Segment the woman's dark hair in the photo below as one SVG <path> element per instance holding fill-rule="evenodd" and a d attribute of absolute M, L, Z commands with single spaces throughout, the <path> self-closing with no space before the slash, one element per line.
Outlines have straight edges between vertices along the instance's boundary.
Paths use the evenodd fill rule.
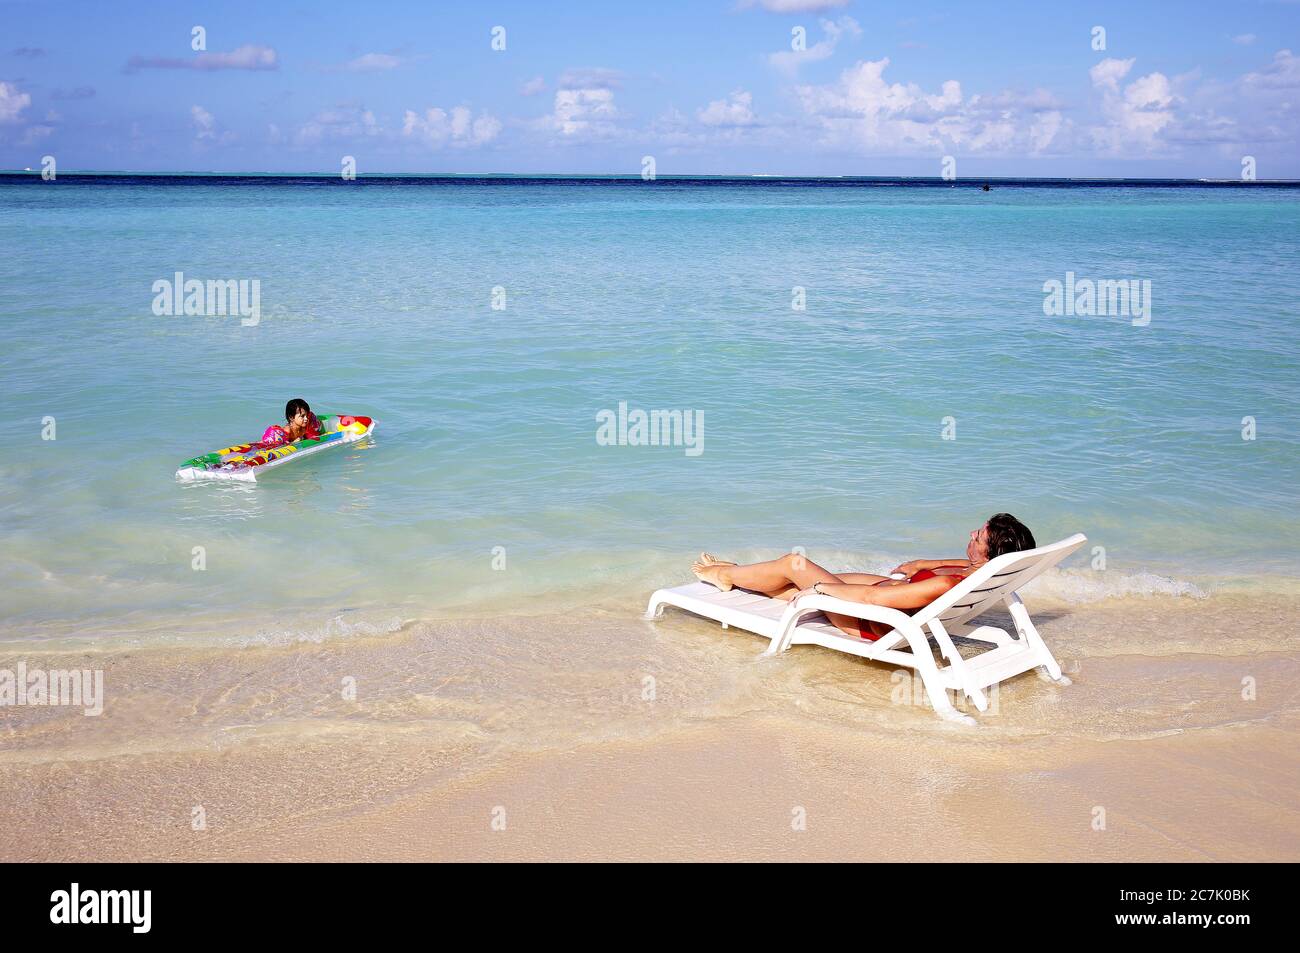
<path fill-rule="evenodd" d="M 299 410 L 306 411 L 309 417 L 312 413 L 309 406 L 306 401 L 300 398 L 295 398 L 288 401 L 285 408 L 285 417 L 286 421 L 292 421 Z"/>
<path fill-rule="evenodd" d="M 987 558 L 991 560 L 1003 554 L 1034 549 L 1036 545 L 1033 535 L 1029 529 L 1015 517 L 1007 513 L 998 513 L 987 520 Z"/>

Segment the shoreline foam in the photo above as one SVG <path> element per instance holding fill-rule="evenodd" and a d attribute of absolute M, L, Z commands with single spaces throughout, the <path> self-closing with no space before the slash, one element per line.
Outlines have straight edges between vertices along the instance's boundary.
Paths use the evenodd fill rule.
<path fill-rule="evenodd" d="M 488 618 L 513 619 L 593 611 L 638 614 L 637 604 L 660 586 L 680 584 L 685 575 L 677 570 L 686 559 L 657 557 L 648 569 L 640 560 L 625 560 L 613 567 L 590 569 L 591 583 L 550 586 L 549 576 L 511 590 L 479 584 L 455 602 L 432 590 L 397 602 L 357 600 L 357 605 L 334 605 L 312 610 L 288 607 L 251 619 L 245 609 L 190 613 L 179 620 L 169 610 L 137 610 L 116 621 L 102 619 L 97 630 L 78 618 L 48 619 L 25 626 L 11 622 L 0 627 L 0 655 L 11 652 L 116 651 L 124 648 L 247 647 L 354 639 L 393 634 L 418 623 L 466 622 Z M 1282 604 L 1300 600 L 1300 578 L 1272 575 L 1234 576 L 1066 568 L 1053 570 L 1026 586 L 1025 600 L 1045 606 L 1096 607 L 1138 601 L 1204 602 Z M 820 559 L 845 571 L 888 572 L 899 560 L 832 552 Z M 774 554 L 757 550 L 751 558 L 769 558 Z"/>

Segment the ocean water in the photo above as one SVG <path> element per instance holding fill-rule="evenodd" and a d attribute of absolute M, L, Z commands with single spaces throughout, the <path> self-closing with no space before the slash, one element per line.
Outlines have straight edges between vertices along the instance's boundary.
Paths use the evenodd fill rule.
<path fill-rule="evenodd" d="M 1081 530 L 1092 542 L 1052 581 L 1057 595 L 1091 601 L 1147 592 L 1199 598 L 1227 588 L 1295 589 L 1300 552 L 1300 189 L 996 184 L 993 190 L 875 182 L 234 178 L 0 177 L 0 398 L 1 642 L 25 644 L 108 640 L 114 645 L 323 639 L 390 632 L 409 619 L 478 618 L 590 607 L 626 616 L 656 587 L 681 581 L 701 548 L 745 560 L 800 547 L 831 567 L 882 569 L 906 557 L 960 555 L 968 531 L 1002 509 L 1019 515 L 1044 543 Z M 369 414 L 379 422 L 374 441 L 284 466 L 251 486 L 177 484 L 173 471 L 190 456 L 258 436 L 296 395 L 320 412 Z M 154 315 L 155 280 L 184 277 L 260 281 L 260 318 Z M 1150 281 L 1150 316 L 1044 314 L 1044 282 L 1089 279 Z M 598 419 L 621 407 L 703 419 L 693 445 L 604 445 Z"/>

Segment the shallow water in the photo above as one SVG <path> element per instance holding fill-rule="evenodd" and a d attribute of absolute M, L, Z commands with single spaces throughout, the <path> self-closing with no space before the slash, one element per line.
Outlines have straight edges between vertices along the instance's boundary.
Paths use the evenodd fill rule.
<path fill-rule="evenodd" d="M 104 673 L 103 714 L 39 705 L 0 709 L 0 859 L 556 858 L 1293 860 L 1300 853 L 1296 733 L 1300 713 L 1297 321 L 1300 191 L 1265 188 L 863 188 L 790 183 L 560 183 L 199 179 L 23 182 L 0 176 L 0 309 L 8 346 L 0 351 L 1 667 L 88 668 Z M 938 720 L 907 673 L 811 647 L 762 660 L 762 641 L 671 610 L 655 623 L 638 618 L 650 590 L 679 582 L 702 547 L 748 562 L 801 546 L 827 566 L 880 572 L 906 557 L 960 554 L 967 531 L 996 509 L 1018 513 L 1044 542 L 1083 530 L 1091 544 L 1024 594 L 1071 687 L 1024 675 L 1003 684 L 974 729 Z M 254 486 L 176 484 L 172 471 L 187 457 L 259 434 L 290 396 L 380 420 L 375 440 L 282 467 Z M 193 277 L 261 279 L 262 320 L 153 316 L 151 282 L 180 270 Z M 1152 320 L 1044 316 L 1042 283 L 1066 274 L 1152 280 Z M 703 413 L 703 448 L 598 444 L 598 412 L 629 407 Z M 493 805 L 509 805 L 510 837 L 490 832 Z M 807 835 L 791 836 L 791 804 L 809 812 Z M 882 827 L 879 803 L 910 806 Z M 792 287 L 806 288 L 807 311 L 790 309 Z"/>
<path fill-rule="evenodd" d="M 47 184 L 0 177 L 0 309 L 4 322 L 0 479 L 5 642 L 253 643 L 388 631 L 408 620 L 562 609 L 635 597 L 677 579 L 701 547 L 745 559 L 801 547 L 830 566 L 880 569 L 909 556 L 959 554 L 967 531 L 997 509 L 1019 514 L 1044 541 L 1083 530 L 1105 559 L 1086 548 L 1068 563 L 1081 598 L 1294 585 L 1300 545 L 1300 382 L 1295 341 L 1300 290 L 1300 191 L 1279 189 L 825 188 L 794 184 L 548 183 L 364 180 L 352 188 L 327 180 L 70 180 Z M 331 451 L 269 474 L 256 486 L 177 485 L 171 474 L 184 458 L 261 433 L 291 396 L 305 396 L 318 411 L 372 414 L 380 423 L 373 446 Z M 1042 286 L 1065 275 L 1152 280 L 1151 324 L 1112 317 L 1045 317 Z M 179 271 L 191 277 L 260 279 L 262 319 L 154 316 L 152 283 Z M 703 414 L 702 454 L 681 446 L 600 446 L 596 414 L 628 407 Z M 806 289 L 807 311 L 791 310 L 793 287 Z M 57 440 L 41 440 L 43 417 L 56 419 Z M 1256 418 L 1258 439 L 1241 439 L 1245 416 Z M 506 289 L 505 310 L 490 307 L 495 286 Z"/>
<path fill-rule="evenodd" d="M 623 857 L 845 859 L 1294 859 L 1300 849 L 1296 746 L 1300 691 L 1295 601 L 1149 596 L 1078 606 L 1039 597 L 1034 615 L 1074 684 L 1061 687 L 1028 674 L 1005 682 L 970 729 L 938 720 L 907 673 L 809 646 L 761 659 L 762 640 L 670 610 L 657 622 L 636 621 L 631 605 L 572 614 L 418 622 L 388 634 L 280 646 L 23 653 L 28 665 L 104 670 L 104 713 L 90 718 L 73 709 L 28 707 L 0 716 L 0 858 L 24 859 Z M 870 827 L 881 798 L 908 803 L 886 831 Z M 509 809 L 511 839 L 493 838 L 488 822 L 496 804 Z M 807 807 L 810 837 L 790 839 L 790 805 Z M 1106 837 L 1090 828 L 1097 805 L 1109 812 Z M 197 806 L 209 825 L 200 835 L 189 822 Z M 26 806 L 38 800 L 44 809 L 34 824 Z M 0 650 L 0 669 L 18 661 Z"/>

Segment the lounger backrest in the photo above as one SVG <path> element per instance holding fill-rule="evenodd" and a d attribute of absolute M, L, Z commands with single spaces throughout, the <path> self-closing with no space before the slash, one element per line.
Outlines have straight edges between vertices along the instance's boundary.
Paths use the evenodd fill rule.
<path fill-rule="evenodd" d="M 960 625 L 988 610 L 1033 579 L 1071 554 L 1086 542 L 1086 535 L 1076 534 L 1059 542 L 1031 550 L 1005 554 L 989 562 L 978 571 L 916 614 L 917 623 L 924 624 L 936 618 L 945 625 Z"/>

